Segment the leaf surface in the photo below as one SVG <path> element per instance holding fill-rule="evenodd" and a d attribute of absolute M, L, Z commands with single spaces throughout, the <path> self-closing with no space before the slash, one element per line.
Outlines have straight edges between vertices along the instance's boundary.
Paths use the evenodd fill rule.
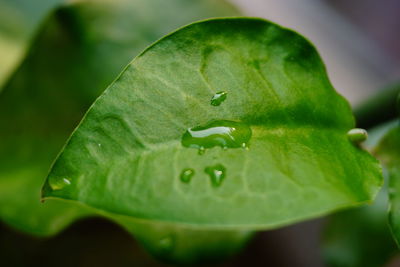
<path fill-rule="evenodd" d="M 313 46 L 298 34 L 261 19 L 239 18 L 210 20 L 192 24 L 169 35 L 152 45 L 133 61 L 110 87 L 96 101 L 72 136 L 53 166 L 43 190 L 43 196 L 76 200 L 98 209 L 131 217 L 211 229 L 230 228 L 267 229 L 318 216 L 341 208 L 371 201 L 382 184 L 382 179 L 379 164 L 373 157 L 350 142 L 346 134 L 355 124 L 349 105 L 331 86 L 321 59 Z M 192 146 L 181 139 L 189 131 L 203 131 L 208 145 L 205 154 L 198 139 L 191 139 Z M 211 105 L 212 97 L 221 91 L 226 92 L 226 98 L 219 106 Z M 181 174 L 189 168 L 194 173 L 189 182 L 182 182 Z M 248 149 L 237 148 L 235 140 L 243 140 Z"/>

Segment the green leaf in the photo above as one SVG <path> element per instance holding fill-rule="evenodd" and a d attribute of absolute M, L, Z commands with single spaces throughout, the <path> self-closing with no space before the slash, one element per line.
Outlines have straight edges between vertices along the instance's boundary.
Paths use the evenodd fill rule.
<path fill-rule="evenodd" d="M 398 251 L 397 247 L 392 237 L 388 222 L 387 214 L 388 208 L 388 194 L 387 185 L 380 192 L 373 204 L 354 209 L 339 212 L 328 217 L 327 222 L 324 228 L 322 242 L 322 250 L 325 262 L 329 266 L 339 266 L 343 267 L 348 266 L 384 266 Z M 368 131 L 368 140 L 362 145 L 371 151 L 376 148 L 379 142 L 386 133 L 398 125 L 398 121 L 392 121 L 373 128 Z M 368 113 L 366 109 L 364 114 Z"/>
<path fill-rule="evenodd" d="M 103 214 L 121 225 L 129 232 L 134 235 L 136 240 L 149 252 L 155 257 L 163 262 L 185 264 L 213 263 L 224 260 L 238 252 L 246 245 L 253 235 L 253 231 L 241 230 L 212 230 L 179 225 L 145 221 L 109 213 Z"/>
<path fill-rule="evenodd" d="M 322 244 L 322 250 L 325 261 L 328 266 L 352 267 L 356 266 L 373 267 L 384 266 L 398 251 L 397 247 L 393 240 L 388 224 L 387 213 L 387 205 L 388 201 L 387 194 L 387 190 L 382 190 L 373 205 L 344 211 L 333 215 L 329 218 L 323 233 Z"/>
<path fill-rule="evenodd" d="M 375 152 L 384 165 L 390 169 L 394 169 L 400 166 L 400 129 L 399 122 L 397 122 L 398 126 L 390 130 L 382 139 L 378 145 Z"/>
<path fill-rule="evenodd" d="M 58 5 L 65 0 L 43 0 L 39 1 L 23 0 L 0 0 L 0 55 L 1 59 L 0 70 L 0 91 L 6 81 L 12 73 L 18 66 L 23 59 L 29 47 L 30 42 L 40 25 L 46 15 Z"/>
<path fill-rule="evenodd" d="M 398 165 L 397 167 L 390 169 L 390 177 L 391 175 L 389 186 L 389 195 L 390 203 L 389 220 L 390 226 L 394 237 L 398 245 L 400 244 L 400 180 L 400 168 Z"/>
<path fill-rule="evenodd" d="M 42 178 L 48 169 L 43 169 L 43 163 L 36 163 L 35 165 L 25 166 L 18 169 L 15 167 L 1 174 L 0 185 L 0 209 L 1 219 L 16 228 L 32 234 L 40 236 L 53 235 L 77 219 L 89 215 L 89 209 L 80 206 L 76 204 L 72 205 L 61 200 L 51 201 L 44 203 L 40 203 L 39 199 L 40 193 L 40 188 L 43 183 Z"/>
<path fill-rule="evenodd" d="M 40 190 L 52 162 L 70 134 L 89 106 L 131 59 L 149 44 L 175 28 L 200 18 L 237 14 L 236 10 L 223 1 L 199 0 L 171 0 L 167 2 L 163 0 L 107 1 L 92 1 L 80 0 L 59 9 L 47 20 L 34 42 L 22 65 L 11 79 L 0 96 L 0 219 L 22 231 L 38 235 L 50 235 L 56 233 L 78 218 L 95 214 L 92 210 L 73 203 L 60 200 L 53 200 L 40 204 Z"/>
<path fill-rule="evenodd" d="M 355 125 L 348 103 L 334 91 L 328 79 L 322 62 L 314 47 L 300 35 L 261 19 L 243 18 L 209 20 L 189 25 L 161 39 L 136 58 L 92 106 L 54 164 L 43 190 L 44 197 L 74 200 L 111 213 L 158 222 L 166 222 L 205 229 L 268 229 L 329 213 L 334 210 L 371 201 L 381 186 L 382 180 L 379 164 L 373 157 L 348 140 L 347 133 Z M 194 134 L 187 148 L 181 137 L 193 131 L 201 131 L 210 148 L 203 147 Z M 222 91 L 226 92 L 226 99 L 218 107 L 209 103 L 215 94 Z M 189 182 L 182 182 L 180 176 L 189 167 L 194 173 Z M 236 140 L 242 140 L 248 149 L 236 147 Z M 249 127 L 252 135 L 248 141 L 244 135 Z"/>
<path fill-rule="evenodd" d="M 397 127 L 399 123 L 398 120 L 393 120 L 380 124 L 380 125 L 368 130 L 368 138 L 363 144 L 364 147 L 369 151 L 374 151 L 383 138 L 388 132 Z"/>
<path fill-rule="evenodd" d="M 376 150 L 376 153 L 379 158 L 387 168 L 389 173 L 389 217 L 389 222 L 393 235 L 395 239 L 398 244 L 400 243 L 400 127 L 398 126 L 387 133 L 385 137 L 381 141 L 379 145 Z"/>

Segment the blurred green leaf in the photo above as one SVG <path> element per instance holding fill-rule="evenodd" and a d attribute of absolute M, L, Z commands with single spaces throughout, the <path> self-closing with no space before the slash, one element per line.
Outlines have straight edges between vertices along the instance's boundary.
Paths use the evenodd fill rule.
<path fill-rule="evenodd" d="M 1 60 L 0 69 L 0 92 L 2 89 L 3 85 L 12 73 L 18 66 L 23 59 L 25 55 L 30 43 L 43 20 L 57 5 L 61 4 L 65 0 L 42 0 L 38 1 L 24 0 L 0 0 L 0 56 Z"/>
<path fill-rule="evenodd" d="M 391 169 L 390 170 L 390 176 L 389 193 L 390 205 L 389 220 L 391 229 L 397 244 L 400 244 L 400 166 L 398 166 Z"/>
<path fill-rule="evenodd" d="M 224 260 L 238 252 L 246 245 L 253 235 L 254 231 L 221 229 L 213 230 L 181 225 L 156 222 L 150 222 L 147 220 L 138 220 L 134 218 L 110 213 L 102 213 L 107 217 L 121 225 L 134 236 L 137 241 L 152 255 L 156 258 L 164 262 L 174 264 L 213 263 Z"/>
<path fill-rule="evenodd" d="M 399 125 L 399 121 L 397 120 L 392 120 L 379 125 L 373 128 L 368 130 L 368 138 L 362 145 L 369 151 L 374 151 L 384 136 L 390 131 L 395 128 Z"/>
<path fill-rule="evenodd" d="M 0 205 L 0 219 L 23 231 L 39 235 L 55 234 L 71 222 L 78 218 L 92 214 L 92 210 L 59 200 L 51 200 L 40 204 L 40 189 L 51 163 L 67 138 L 88 107 L 94 100 L 112 81 L 128 62 L 146 46 L 170 31 L 182 25 L 202 18 L 237 14 L 236 10 L 223 1 L 201 0 L 140 0 L 130 1 L 120 0 L 112 1 L 104 0 L 98 1 L 82 0 L 58 9 L 45 23 L 30 49 L 26 59 L 7 85 L 0 97 Z M 1 53 L 8 53 L 5 49 Z"/>
<path fill-rule="evenodd" d="M 355 125 L 349 105 L 332 87 L 328 79 L 322 62 L 314 47 L 300 35 L 261 19 L 241 18 L 229 18 L 203 21 L 189 25 L 161 39 L 136 58 L 92 106 L 54 164 L 44 187 L 44 197 L 74 200 L 107 212 L 161 223 L 197 229 L 201 231 L 261 229 L 269 229 L 322 215 L 337 209 L 371 201 L 381 186 L 382 180 L 379 164 L 373 157 L 348 140 L 347 132 Z M 211 106 L 211 99 L 219 91 L 227 92 L 226 99 L 220 106 Z M 136 235 L 152 243 L 152 231 L 139 229 Z M 251 127 L 252 136 L 248 143 L 250 149 L 237 148 L 237 140 L 245 144 L 250 135 L 247 127 Z M 188 169 L 192 168 L 191 179 L 182 179 Z M 201 135 L 214 132 L 203 141 Z M 211 129 L 201 132 L 207 128 L 198 125 L 212 125 Z M 198 130 L 197 138 L 189 135 Z M 210 147 L 227 145 L 226 149 Z M 204 152 L 200 147 L 209 148 Z M 200 237 L 195 235 L 192 242 Z"/>
<path fill-rule="evenodd" d="M 343 211 L 328 217 L 328 221 L 324 228 L 322 244 L 322 250 L 325 261 L 328 266 L 367 266 L 382 266 L 389 261 L 392 256 L 399 252 L 392 237 L 389 225 L 388 216 L 388 189 L 385 187 L 379 194 L 374 204 L 369 206 Z M 370 129 L 368 140 L 362 145 L 370 151 L 374 151 L 386 134 L 399 125 L 398 120 L 394 120 Z M 357 118 L 362 117 L 361 121 L 367 122 L 368 118 L 363 116 L 370 113 L 366 107 L 374 102 L 366 101 L 367 105 L 363 105 L 360 111 L 355 113 Z M 379 100 L 385 99 L 386 95 L 385 91 L 385 97 L 380 97 Z M 393 99 L 390 99 L 389 103 L 393 103 Z M 396 110 L 392 106 L 390 110 Z M 384 104 L 380 102 L 381 107 Z"/>
<path fill-rule="evenodd" d="M 376 151 L 376 153 L 379 157 L 383 163 L 388 169 L 389 175 L 389 201 L 390 205 L 389 214 L 389 223 L 393 234 L 395 239 L 398 244 L 400 243 L 400 125 L 390 131 L 381 141 Z"/>
<path fill-rule="evenodd" d="M 399 122 L 397 122 L 397 127 L 392 129 L 383 137 L 375 150 L 375 154 L 379 157 L 383 164 L 388 170 L 389 176 L 389 224 L 394 237 L 398 245 L 400 244 L 400 129 Z M 400 111 L 400 95 L 398 95 L 397 100 L 397 110 Z"/>
<path fill-rule="evenodd" d="M 330 216 L 323 232 L 322 247 L 323 256 L 328 266 L 347 267 L 357 267 L 361 266 L 366 267 L 382 266 L 389 261 L 392 256 L 397 253 L 397 248 L 388 226 L 387 211 L 388 206 L 387 195 L 387 190 L 382 190 L 373 205 L 355 209 L 347 210 Z"/>

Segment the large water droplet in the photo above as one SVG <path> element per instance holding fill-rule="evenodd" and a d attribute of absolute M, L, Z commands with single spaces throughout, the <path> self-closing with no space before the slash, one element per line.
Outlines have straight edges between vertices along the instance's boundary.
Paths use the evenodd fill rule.
<path fill-rule="evenodd" d="M 222 183 L 225 177 L 226 170 L 224 166 L 220 164 L 217 164 L 217 165 L 206 167 L 204 171 L 208 174 L 211 180 L 212 185 L 215 187 L 219 187 Z"/>
<path fill-rule="evenodd" d="M 348 131 L 347 135 L 349 140 L 354 143 L 357 144 L 358 144 L 364 141 L 368 138 L 368 134 L 366 130 L 365 129 L 355 128 Z"/>
<path fill-rule="evenodd" d="M 221 92 L 217 92 L 212 98 L 211 101 L 211 105 L 215 106 L 219 106 L 222 102 L 224 102 L 227 96 L 227 92 L 223 91 L 219 91 Z"/>
<path fill-rule="evenodd" d="M 220 120 L 216 121 L 213 121 L 203 126 L 197 126 L 189 129 L 183 134 L 181 142 L 183 146 L 193 148 L 199 149 L 199 152 L 202 152 L 202 150 L 218 146 L 225 149 L 230 148 L 237 148 L 246 147 L 251 137 L 252 132 L 249 126 L 241 122 L 230 121 L 226 120 Z"/>
<path fill-rule="evenodd" d="M 67 186 L 68 186 L 72 183 L 71 182 L 70 178 L 64 177 L 57 177 L 51 176 L 49 179 L 49 183 L 50 187 L 54 190 L 60 190 Z"/>
<path fill-rule="evenodd" d="M 192 169 L 188 168 L 182 171 L 180 176 L 180 180 L 185 183 L 189 183 L 191 179 L 195 173 L 196 172 Z"/>

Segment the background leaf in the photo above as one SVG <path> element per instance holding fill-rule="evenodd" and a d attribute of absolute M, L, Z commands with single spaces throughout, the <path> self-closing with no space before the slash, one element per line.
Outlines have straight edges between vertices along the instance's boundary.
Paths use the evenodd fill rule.
<path fill-rule="evenodd" d="M 26 232 L 38 235 L 46 235 L 55 234 L 71 222 L 94 212 L 77 204 L 66 203 L 61 200 L 53 200 L 40 204 L 40 189 L 52 161 L 70 133 L 82 116 L 86 109 L 134 56 L 147 45 L 173 29 L 191 21 L 207 17 L 238 14 L 236 10 L 223 1 L 197 0 L 188 1 L 174 0 L 166 2 L 162 0 L 108 1 L 91 1 L 74 1 L 74 3 L 58 9 L 46 22 L 29 51 L 27 58 L 9 82 L 0 97 L 0 186 L 0 218 L 6 223 Z"/>
<path fill-rule="evenodd" d="M 384 165 L 388 168 L 389 176 L 389 220 L 389 224 L 391 228 L 394 238 L 399 245 L 400 239 L 400 126 L 393 129 L 383 138 L 378 147 L 376 153 L 382 161 Z"/>
<path fill-rule="evenodd" d="M 171 222 L 211 229 L 222 227 L 260 229 L 272 228 L 328 213 L 336 209 L 367 202 L 373 199 L 382 182 L 379 165 L 375 159 L 349 141 L 346 134 L 354 125 L 349 105 L 330 85 L 320 58 L 312 45 L 298 34 L 263 20 L 243 18 L 211 20 L 193 24 L 167 36 L 150 47 L 130 64 L 123 73 L 93 105 L 55 163 L 44 187 L 44 196 L 71 199 L 112 213 L 164 222 Z M 200 155 L 196 149 L 181 146 L 181 137 L 188 128 L 207 124 L 214 120 L 234 121 L 247 124 L 252 130 L 249 150 L 238 148 L 213 148 Z M 217 187 L 204 171 L 211 166 L 219 166 L 215 176 L 226 171 L 225 179 Z M 211 105 L 209 100 L 219 91 L 227 91 L 227 99 L 218 107 Z M 181 171 L 191 167 L 195 174 L 189 184 L 180 180 Z"/>
<path fill-rule="evenodd" d="M 29 47 L 29 45 L 45 16 L 58 5 L 65 1 L 63 0 L 43 0 L 39 1 L 19 0 L 0 0 L 0 51 L 1 55 L 0 74 L 0 92 L 2 89 L 3 85 L 12 73 L 18 66 L 23 59 Z"/>
<path fill-rule="evenodd" d="M 139 243 L 152 255 L 156 258 L 166 263 L 193 264 L 218 262 L 232 256 L 243 248 L 253 236 L 254 231 L 242 230 L 212 230 L 173 224 L 168 224 L 157 222 L 150 222 L 146 220 L 138 220 L 125 216 L 108 213 L 104 213 L 105 216 L 123 226 L 128 232 L 132 234 Z"/>
<path fill-rule="evenodd" d="M 390 230 L 388 216 L 388 192 L 390 192 L 389 185 L 385 182 L 386 186 L 380 192 L 375 202 L 371 205 L 366 206 L 341 212 L 329 216 L 323 232 L 322 249 L 325 262 L 329 266 L 382 266 L 388 263 L 391 258 L 398 253 L 398 249 L 394 241 Z M 398 86 L 394 86 L 388 91 L 383 91 L 382 95 L 376 96 L 368 100 L 355 110 L 357 121 L 361 126 L 375 125 L 380 122 L 378 126 L 368 130 L 368 139 L 361 145 L 370 151 L 375 151 L 382 139 L 391 131 L 398 126 L 398 120 L 381 123 L 396 113 L 396 97 L 394 93 L 398 90 Z M 387 109 L 382 118 L 374 114 L 372 117 L 370 109 L 376 113 L 384 107 Z M 386 170 L 385 175 L 386 181 L 389 181 L 389 174 Z M 373 102 L 376 97 L 377 103 Z"/>
<path fill-rule="evenodd" d="M 393 239 L 388 225 L 387 212 L 388 203 L 387 190 L 382 190 L 373 205 L 355 209 L 347 210 L 330 216 L 324 230 L 322 244 L 322 248 L 324 259 L 328 266 L 347 267 L 366 266 L 364 267 L 384 266 L 398 251 Z"/>

